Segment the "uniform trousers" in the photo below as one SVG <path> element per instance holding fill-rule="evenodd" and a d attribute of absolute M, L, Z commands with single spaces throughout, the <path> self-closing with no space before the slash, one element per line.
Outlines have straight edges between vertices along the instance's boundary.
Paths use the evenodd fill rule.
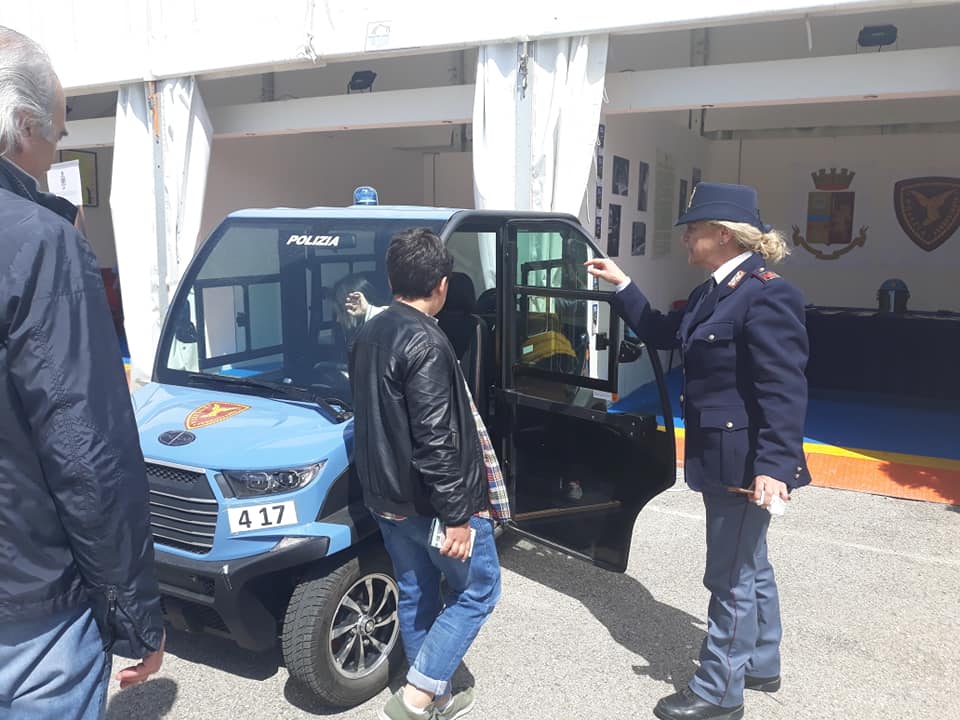
<path fill-rule="evenodd" d="M 778 593 L 773 569 L 768 560 L 766 535 L 771 515 L 739 493 L 703 492 L 706 515 L 706 537 L 707 555 L 703 584 L 711 593 L 708 614 L 708 630 L 700 652 L 700 667 L 689 683 L 690 689 L 704 700 L 723 707 L 735 707 L 743 703 L 745 675 L 770 679 L 780 674 L 780 642 L 782 635 Z"/>

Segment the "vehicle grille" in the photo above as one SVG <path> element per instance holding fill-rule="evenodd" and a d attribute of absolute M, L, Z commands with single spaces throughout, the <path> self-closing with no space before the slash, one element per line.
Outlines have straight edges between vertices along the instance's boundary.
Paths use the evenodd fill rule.
<path fill-rule="evenodd" d="M 150 493 L 151 531 L 156 543 L 198 554 L 205 554 L 212 549 L 219 507 L 204 473 L 153 463 L 146 464 Z"/>

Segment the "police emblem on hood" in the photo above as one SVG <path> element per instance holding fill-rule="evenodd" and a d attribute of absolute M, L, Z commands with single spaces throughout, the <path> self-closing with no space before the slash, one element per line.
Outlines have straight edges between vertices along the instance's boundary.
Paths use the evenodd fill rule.
<path fill-rule="evenodd" d="M 252 406 L 226 402 L 210 402 L 191 411 L 185 420 L 185 426 L 189 431 L 218 423 L 233 417 L 249 409 Z"/>

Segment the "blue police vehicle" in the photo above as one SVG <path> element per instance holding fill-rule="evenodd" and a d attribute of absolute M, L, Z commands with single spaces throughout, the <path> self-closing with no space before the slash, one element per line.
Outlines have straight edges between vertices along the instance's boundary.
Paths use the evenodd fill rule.
<path fill-rule="evenodd" d="M 368 315 L 347 312 L 345 297 L 358 290 L 372 306 L 390 302 L 384 255 L 392 235 L 411 227 L 429 227 L 444 239 L 456 260 L 447 305 L 437 318 L 460 357 L 464 373 L 499 454 L 510 492 L 514 517 L 507 529 L 617 572 L 625 570 L 635 520 L 646 502 L 675 482 L 673 427 L 658 357 L 635 342 L 620 341 L 620 324 L 611 310 L 612 289 L 587 276 L 582 262 L 601 253 L 575 218 L 563 215 L 377 205 L 373 188 L 363 188 L 351 208 L 251 209 L 230 213 L 197 252 L 170 307 L 159 344 L 152 381 L 133 395 L 150 487 L 151 521 L 166 618 L 176 628 L 227 636 L 246 649 L 265 650 L 279 643 L 290 674 L 331 706 L 356 705 L 380 691 L 403 660 L 397 620 L 397 586 L 372 517 L 364 507 L 352 470 L 353 412 L 347 362 L 352 339 Z"/>

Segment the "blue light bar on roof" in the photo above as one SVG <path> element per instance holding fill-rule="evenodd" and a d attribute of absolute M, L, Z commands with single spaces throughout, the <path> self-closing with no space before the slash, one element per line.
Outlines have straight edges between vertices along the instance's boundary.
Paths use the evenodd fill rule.
<path fill-rule="evenodd" d="M 373 187 L 367 186 L 360 186 L 354 190 L 353 199 L 355 205 L 378 205 L 378 197 L 377 192 Z"/>

